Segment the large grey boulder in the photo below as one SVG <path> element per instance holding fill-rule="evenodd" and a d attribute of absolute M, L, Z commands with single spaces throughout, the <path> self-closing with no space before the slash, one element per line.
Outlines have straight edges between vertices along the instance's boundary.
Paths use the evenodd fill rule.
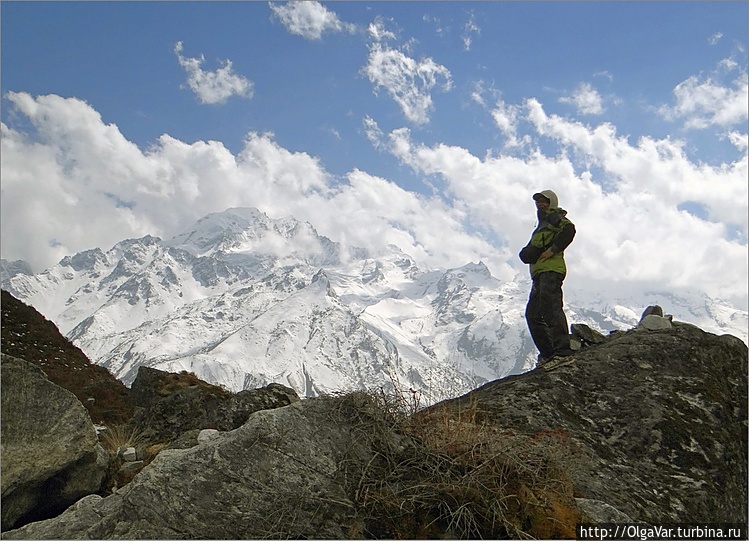
<path fill-rule="evenodd" d="M 6 530 L 23 521 L 54 516 L 83 496 L 99 491 L 105 479 L 108 462 L 107 454 L 98 443 L 95 429 L 85 408 L 72 393 L 50 382 L 41 370 L 31 363 L 2 354 L 1 366 L 2 392 L 1 396 L 2 490 L 2 529 Z"/>
<path fill-rule="evenodd" d="M 188 449 L 170 449 L 163 451 L 127 485 L 108 497 L 88 496 L 57 518 L 38 522 L 4 534 L 6 539 L 171 539 L 186 538 L 209 539 L 296 538 L 351 538 L 349 529 L 355 509 L 344 487 L 344 466 L 356 451 L 359 439 L 352 432 L 352 424 L 336 413 L 333 399 L 311 399 L 282 408 L 255 412 L 241 428 L 224 433 Z"/>
<path fill-rule="evenodd" d="M 232 430 L 244 424 L 253 412 L 286 406 L 300 399 L 293 389 L 274 383 L 261 388 L 232 393 L 222 388 L 200 380 L 190 373 L 170 373 L 141 365 L 131 389 L 131 399 L 136 407 L 136 412 L 129 424 L 132 431 L 139 434 L 143 441 L 154 443 L 172 442 L 187 432 L 195 430 L 214 429 L 226 431 Z"/>
<path fill-rule="evenodd" d="M 580 498 L 603 502 L 636 521 L 653 524 L 676 523 L 747 523 L 747 346 L 739 339 L 729 335 L 716 336 L 689 325 L 679 325 L 669 329 L 618 333 L 604 343 L 575 353 L 571 364 L 547 372 L 543 368 L 487 384 L 463 397 L 436 406 L 460 411 L 475 406 L 479 419 L 503 428 L 530 434 L 551 430 L 568 437 L 579 449 L 580 460 L 569 470 Z"/>

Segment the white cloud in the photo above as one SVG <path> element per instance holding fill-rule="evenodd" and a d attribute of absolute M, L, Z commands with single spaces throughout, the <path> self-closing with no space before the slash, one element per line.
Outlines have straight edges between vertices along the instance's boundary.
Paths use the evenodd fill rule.
<path fill-rule="evenodd" d="M 484 81 L 478 81 L 474 83 L 474 89 L 471 93 L 471 100 L 476 103 L 480 106 L 484 108 L 486 107 L 486 102 L 484 96 L 485 92 L 484 85 Z"/>
<path fill-rule="evenodd" d="M 732 131 L 725 135 L 734 147 L 735 147 L 740 151 L 746 152 L 749 145 L 749 136 L 747 133 L 743 133 Z"/>
<path fill-rule="evenodd" d="M 231 60 L 225 60 L 223 66 L 214 71 L 204 71 L 201 67 L 205 57 L 195 58 L 186 58 L 182 56 L 183 46 L 181 41 L 175 44 L 174 51 L 180 64 L 186 71 L 188 78 L 187 82 L 188 86 L 203 104 L 220 104 L 225 102 L 230 98 L 234 96 L 249 98 L 253 97 L 253 83 L 244 77 L 233 72 Z"/>
<path fill-rule="evenodd" d="M 477 25 L 474 12 L 470 11 L 469 18 L 465 24 L 463 28 L 462 38 L 463 42 L 463 46 L 465 51 L 469 51 L 472 45 L 473 35 L 480 35 L 481 30 L 479 26 Z"/>
<path fill-rule="evenodd" d="M 718 32 L 714 34 L 708 39 L 708 42 L 712 45 L 716 45 L 724 35 L 720 32 Z"/>
<path fill-rule="evenodd" d="M 742 156 L 737 162 L 712 167 L 704 164 L 691 162 L 683 150 L 683 143 L 669 138 L 659 140 L 643 136 L 634 147 L 626 138 L 618 136 L 614 127 L 609 124 L 602 124 L 596 127 L 588 127 L 576 122 L 569 121 L 555 115 L 547 116 L 541 104 L 534 100 L 528 100 L 529 118 L 538 132 L 576 150 L 615 179 L 616 189 L 619 193 L 640 197 L 649 194 L 671 210 L 686 201 L 700 202 L 708 209 L 708 218 L 716 224 L 723 222 L 738 225 L 746 238 L 749 217 L 745 214 L 749 203 L 746 187 L 747 169 L 747 155 Z"/>
<path fill-rule="evenodd" d="M 615 180 L 607 191 L 589 171 L 576 172 L 576 166 L 564 153 L 551 157 L 537 152 L 524 159 L 511 156 L 487 157 L 482 160 L 459 147 L 443 145 L 427 146 L 414 143 L 408 130 L 395 130 L 390 135 L 391 152 L 418 173 L 439 176 L 444 180 L 446 193 L 455 208 L 463 209 L 477 227 L 489 231 L 513 248 L 523 246 L 533 225 L 535 216 L 529 197 L 535 190 L 554 188 L 578 229 L 578 234 L 568 254 L 572 280 L 581 284 L 604 277 L 613 284 L 656 283 L 662 288 L 697 289 L 746 304 L 747 248 L 747 155 L 732 164 L 715 167 L 690 162 L 678 142 L 643 138 L 634 146 L 607 124 L 592 128 L 554 116 L 548 116 L 537 101 L 529 100 L 526 105 L 526 117 L 539 133 L 588 157 L 589 161 Z M 703 219 L 679 209 L 686 202 L 696 203 L 708 213 Z M 733 237 L 733 228 L 740 230 L 740 240 Z"/>
<path fill-rule="evenodd" d="M 430 198 L 410 193 L 391 182 L 354 169 L 343 184 L 334 182 L 315 157 L 282 149 L 269 134 L 249 133 L 241 151 L 236 156 L 220 143 L 199 141 L 189 145 L 165 134 L 146 153 L 125 139 L 116 126 L 104 124 L 99 114 L 86 103 L 76 99 L 10 93 L 8 99 L 17 112 L 27 117 L 34 128 L 33 138 L 3 124 L 2 151 L 2 211 L 0 215 L 3 258 L 28 260 L 37 271 L 56 263 L 61 257 L 95 247 L 108 248 L 121 240 L 150 234 L 169 239 L 206 214 L 240 206 L 256 207 L 273 217 L 293 216 L 312 222 L 320 233 L 345 244 L 379 251 L 392 242 L 429 264 L 460 265 L 477 258 L 478 252 L 492 254 L 492 247 L 465 231 L 462 212 L 449 207 L 438 198 Z M 494 257 L 497 267 L 510 268 Z M 128 201 L 127 207 L 117 201 Z"/>
<path fill-rule="evenodd" d="M 268 134 L 249 133 L 241 151 L 235 155 L 219 142 L 184 143 L 165 134 L 147 151 L 140 150 L 82 100 L 10 92 L 6 97 L 16 113 L 29 121 L 31 134 L 2 125 L 0 243 L 4 258 L 29 260 L 37 271 L 72 253 L 97 246 L 107 248 L 123 239 L 152 234 L 169 239 L 206 214 L 238 206 L 255 206 L 272 217 L 292 215 L 311 222 L 319 232 L 340 243 L 378 250 L 393 242 L 421 262 L 438 267 L 454 267 L 482 260 L 499 279 L 509 280 L 526 271 L 515 256 L 534 228 L 535 210 L 530 195 L 539 189 L 554 189 L 579 231 L 567 255 L 570 271 L 567 282 L 583 289 L 586 282 L 605 278 L 617 289 L 645 284 L 662 289 L 702 291 L 746 304 L 747 246 L 746 134 L 733 132 L 730 140 L 745 153 L 736 162 L 714 167 L 691 162 L 678 141 L 645 137 L 632 144 L 609 124 L 588 126 L 546 113 L 539 102 L 530 99 L 520 107 L 505 105 L 540 136 L 585 157 L 600 172 L 580 171 L 565 152 L 550 156 L 537 150 L 523 156 L 501 155 L 481 158 L 456 145 L 421 145 L 405 127 L 383 134 L 373 119 L 365 119 L 365 130 L 385 149 L 424 178 L 437 177 L 444 187 L 439 195 L 426 196 L 407 191 L 390 181 L 355 169 L 342 182 L 332 179 L 315 157 L 283 148 Z M 706 209 L 702 219 L 679 209 L 688 202 Z M 616 179 L 605 190 L 598 175 Z M 732 227 L 740 232 L 741 241 L 730 235 Z"/>
<path fill-rule="evenodd" d="M 397 35 L 392 31 L 387 29 L 384 20 L 379 15 L 368 27 L 368 33 L 370 37 L 376 41 L 395 40 Z"/>
<path fill-rule="evenodd" d="M 474 89 L 471 94 L 471 100 L 489 113 L 496 126 L 505 137 L 505 150 L 516 149 L 530 142 L 530 137 L 526 135 L 519 137 L 519 124 L 522 119 L 521 116 L 522 112 L 520 107 L 516 105 L 506 103 L 501 96 L 501 92 L 494 89 L 485 90 L 483 81 L 479 81 L 474 84 Z M 495 105 L 490 108 L 487 104 L 487 99 L 484 94 L 489 94 L 495 101 Z"/>
<path fill-rule="evenodd" d="M 576 107 L 581 114 L 592 115 L 600 115 L 604 111 L 602 102 L 602 98 L 598 91 L 588 83 L 581 83 L 575 90 L 571 96 L 560 98 L 558 102 L 570 104 Z"/>
<path fill-rule="evenodd" d="M 321 39 L 323 32 L 346 32 L 353 33 L 356 29 L 355 25 L 342 22 L 335 13 L 327 9 L 318 2 L 309 0 L 295 0 L 284 3 L 268 2 L 273 14 L 290 32 L 312 40 Z"/>
<path fill-rule="evenodd" d="M 384 138 L 383 133 L 378 124 L 375 120 L 368 116 L 366 116 L 363 120 L 365 135 L 375 149 L 381 150 L 386 147 L 383 142 Z"/>
<path fill-rule="evenodd" d="M 713 125 L 726 128 L 745 123 L 749 117 L 749 81 L 746 68 L 741 68 L 734 58 L 727 58 L 719 62 L 716 70 L 711 76 L 703 77 L 691 76 L 674 88 L 675 105 L 663 105 L 658 111 L 667 120 L 683 120 L 686 129 L 703 129 Z M 723 82 L 724 77 L 738 71 L 733 81 Z"/>
<path fill-rule="evenodd" d="M 697 77 L 691 77 L 677 86 L 674 90 L 677 105 L 665 111 L 673 117 L 685 119 L 685 128 L 703 128 L 713 125 L 728 127 L 744 121 L 748 118 L 749 104 L 749 96 L 746 75 L 741 80 L 737 80 L 735 88 L 730 88 L 717 84 L 711 80 L 700 81 Z"/>
<path fill-rule="evenodd" d="M 523 143 L 529 142 L 525 138 L 521 139 L 518 138 L 518 125 L 520 121 L 520 110 L 519 106 L 507 104 L 503 100 L 498 100 L 495 106 L 491 111 L 491 115 L 495 123 L 500 130 L 506 137 L 506 148 L 520 147 Z"/>
<path fill-rule="evenodd" d="M 433 108 L 431 93 L 434 88 L 441 84 L 443 90 L 448 91 L 452 88 L 451 74 L 447 68 L 438 64 L 430 58 L 424 58 L 418 61 L 397 50 L 384 46 L 378 42 L 370 46 L 368 62 L 363 72 L 375 86 L 375 90 L 383 87 L 400 107 L 407 119 L 414 124 L 425 124 L 429 122 L 429 114 Z"/>
<path fill-rule="evenodd" d="M 613 81 L 613 76 L 609 71 L 605 70 L 602 71 L 594 73 L 594 77 L 600 77 L 605 79 L 610 83 L 614 82 Z"/>

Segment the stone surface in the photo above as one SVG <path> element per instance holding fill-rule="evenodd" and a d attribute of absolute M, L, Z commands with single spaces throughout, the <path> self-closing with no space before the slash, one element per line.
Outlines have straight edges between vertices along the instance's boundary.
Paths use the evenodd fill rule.
<path fill-rule="evenodd" d="M 245 539 L 270 537 L 339 539 L 351 537 L 346 527 L 354 513 L 354 507 L 344 490 L 342 466 L 358 444 L 350 425 L 333 414 L 332 400 L 311 399 L 282 408 L 257 412 L 241 427 L 195 447 L 163 451 L 127 485 L 105 498 L 88 496 L 57 518 L 38 522 L 4 534 L 3 538 L 50 539 L 54 538 L 133 539 Z"/>
<path fill-rule="evenodd" d="M 600 344 L 606 341 L 607 337 L 585 324 L 572 324 L 571 329 L 573 337 L 581 341 L 581 345 L 593 345 Z"/>
<path fill-rule="evenodd" d="M 658 330 L 669 329 L 673 326 L 671 320 L 666 317 L 660 316 L 653 314 L 649 314 L 644 316 L 638 325 L 638 329 L 651 330 Z"/>
<path fill-rule="evenodd" d="M 187 373 L 175 374 L 141 366 L 131 389 L 131 398 L 136 407 L 136 413 L 129 424 L 132 430 L 140 434 L 143 440 L 153 443 L 173 442 L 184 433 L 193 430 L 213 429 L 225 431 L 232 430 L 242 425 L 256 411 L 281 407 L 300 400 L 291 388 L 276 384 L 271 384 L 263 388 L 243 391 L 235 394 L 213 385 L 208 384 Z"/>
<path fill-rule="evenodd" d="M 199 432 L 197 439 L 198 444 L 207 442 L 215 438 L 220 434 L 218 430 L 212 429 L 204 429 Z"/>
<path fill-rule="evenodd" d="M 2 320 L 0 336 L 0 348 L 3 353 L 24 360 L 41 368 L 50 381 L 72 392 L 81 402 L 88 411 L 93 423 L 120 424 L 125 422 L 134 414 L 129 399 L 129 390 L 103 367 L 91 363 L 82 351 L 61 334 L 55 324 L 48 320 L 33 308 L 16 299 L 3 289 L 0 305 Z"/>
<path fill-rule="evenodd" d="M 493 426 L 511 442 L 543 442 L 544 456 L 565 458 L 559 478 L 571 481 L 566 493 L 578 509 L 566 510 L 593 522 L 692 523 L 746 523 L 747 502 L 747 346 L 736 337 L 710 335 L 691 325 L 675 325 L 667 330 L 618 332 L 593 347 L 584 347 L 572 356 L 573 363 L 550 372 L 541 369 L 489 383 L 467 395 L 430 407 L 421 418 L 461 420 L 471 411 L 472 427 Z M 294 400 L 281 385 L 263 392 L 255 399 L 245 392 L 240 406 L 208 389 L 204 393 L 222 399 L 214 403 L 201 395 L 201 385 L 176 385 L 165 390 L 157 377 L 153 382 L 155 393 L 146 392 L 141 420 L 152 419 L 161 435 L 165 426 L 179 435 L 129 482 L 107 497 L 86 496 L 59 516 L 2 533 L 5 539 L 98 539 L 257 538 L 261 537 L 351 539 L 371 530 L 379 517 L 359 515 L 363 474 L 376 462 L 403 466 L 419 495 L 445 462 L 440 454 L 428 469 L 411 466 L 422 451 L 415 439 L 390 431 L 370 430 L 373 412 L 347 397 Z M 198 445 L 199 428 L 191 428 L 185 417 L 239 424 Z M 290 405 L 247 413 L 253 404 L 273 404 L 281 396 Z M 216 409 L 211 413 L 199 412 L 197 408 L 209 404 Z M 452 535 L 449 524 L 439 535 Z M 167 425 L 156 413 L 168 416 Z"/>
<path fill-rule="evenodd" d="M 491 382 L 465 396 L 436 406 L 460 409 L 475 405 L 479 418 L 502 427 L 532 433 L 542 430 L 560 430 L 581 446 L 581 460 L 571 472 L 580 497 L 603 501 L 636 520 L 654 524 L 736 522 L 747 522 L 747 345 L 734 336 L 708 334 L 693 326 L 680 325 L 668 330 L 619 332 L 600 346 L 582 349 L 574 355 L 574 363 L 550 372 L 537 369 L 525 374 Z"/>
<path fill-rule="evenodd" d="M 646 308 L 642 313 L 640 321 L 649 315 L 654 315 L 662 317 L 664 316 L 664 312 L 662 307 L 658 305 L 651 305 Z"/>
<path fill-rule="evenodd" d="M 8 529 L 20 521 L 47 516 L 54 516 L 81 497 L 99 490 L 104 482 L 107 465 L 106 454 L 98 443 L 95 429 L 85 408 L 72 393 L 49 381 L 41 369 L 30 363 L 2 354 L 2 417 L 1 421 L 2 465 L 2 529 Z"/>
<path fill-rule="evenodd" d="M 599 500 L 588 499 L 584 498 L 576 498 L 577 503 L 583 513 L 583 523 L 602 524 L 631 524 L 634 522 L 629 516 L 606 503 Z"/>

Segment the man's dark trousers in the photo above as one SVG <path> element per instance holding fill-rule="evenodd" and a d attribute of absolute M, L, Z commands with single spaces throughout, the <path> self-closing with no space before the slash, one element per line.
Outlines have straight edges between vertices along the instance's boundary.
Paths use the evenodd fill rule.
<path fill-rule="evenodd" d="M 542 357 L 549 358 L 556 352 L 568 350 L 570 346 L 567 320 L 563 310 L 563 302 L 562 283 L 565 277 L 558 272 L 548 271 L 540 273 L 533 278 L 531 291 L 525 314 L 529 330 L 534 342 Z"/>

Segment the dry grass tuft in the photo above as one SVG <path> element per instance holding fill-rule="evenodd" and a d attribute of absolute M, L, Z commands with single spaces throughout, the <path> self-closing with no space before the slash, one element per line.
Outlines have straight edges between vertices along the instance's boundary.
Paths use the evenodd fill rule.
<path fill-rule="evenodd" d="M 424 412 L 415 411 L 407 395 L 357 392 L 339 397 L 338 413 L 354 421 L 356 438 L 366 441 L 375 453 L 366 461 L 353 458 L 346 465 L 348 490 L 357 507 L 361 521 L 355 530 L 364 538 L 415 539 L 444 538 L 491 539 L 514 538 L 573 538 L 580 515 L 574 500 L 573 487 L 568 471 L 578 461 L 579 450 L 568 434 L 560 430 L 549 430 L 530 435 L 520 434 L 476 421 L 476 404 L 456 414 L 445 409 Z"/>
<path fill-rule="evenodd" d="M 146 442 L 142 432 L 127 425 L 114 425 L 105 428 L 100 437 L 101 442 L 104 448 L 116 454 L 120 448 L 137 447 L 143 446 Z"/>
<path fill-rule="evenodd" d="M 163 443 L 149 444 L 142 432 L 125 425 L 117 425 L 107 428 L 100 436 L 101 445 L 110 452 L 110 461 L 106 484 L 108 492 L 112 492 L 117 488 L 125 486 L 146 466 L 151 463 L 160 452 L 168 446 Z M 132 463 L 133 467 L 122 470 L 121 468 L 125 463 L 119 454 L 120 449 L 131 447 L 142 450 L 142 460 Z"/>

